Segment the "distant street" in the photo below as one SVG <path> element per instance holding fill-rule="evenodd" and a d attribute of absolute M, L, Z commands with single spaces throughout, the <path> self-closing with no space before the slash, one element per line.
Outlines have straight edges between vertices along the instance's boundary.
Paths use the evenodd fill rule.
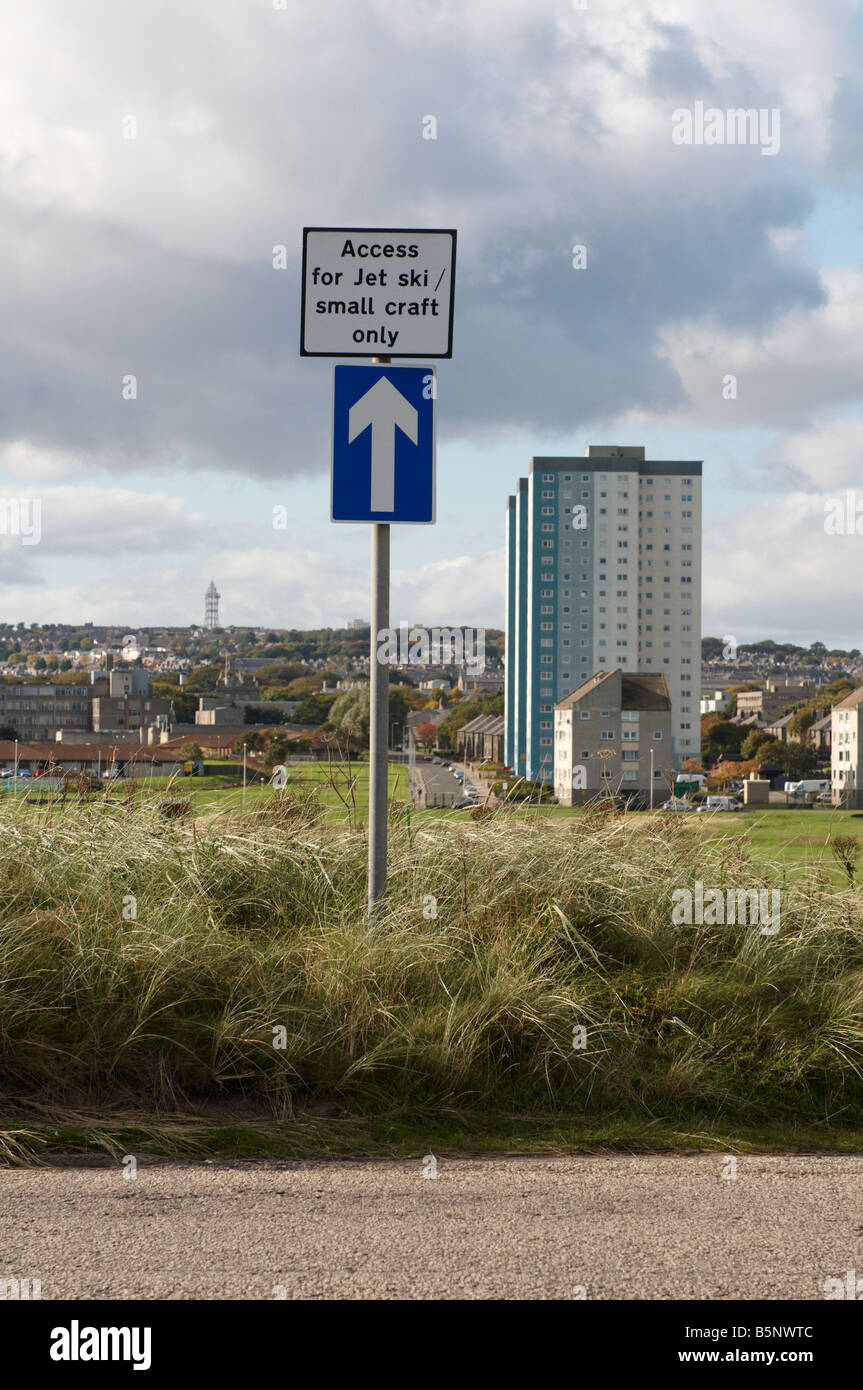
<path fill-rule="evenodd" d="M 863 1269 L 863 1157 L 751 1157 L 738 1159 L 736 1178 L 727 1158 L 718 1156 L 589 1156 L 437 1160 L 437 1178 L 430 1160 L 139 1166 L 135 1180 L 124 1180 L 122 1167 L 14 1170 L 0 1172 L 0 1278 L 40 1278 L 43 1298 L 295 1299 L 823 1299 L 825 1280 Z"/>
<path fill-rule="evenodd" d="M 462 786 L 454 775 L 445 766 L 431 762 L 427 763 L 419 764 L 426 786 L 429 798 L 439 795 L 454 796 L 456 800 L 461 800 L 464 794 Z"/>

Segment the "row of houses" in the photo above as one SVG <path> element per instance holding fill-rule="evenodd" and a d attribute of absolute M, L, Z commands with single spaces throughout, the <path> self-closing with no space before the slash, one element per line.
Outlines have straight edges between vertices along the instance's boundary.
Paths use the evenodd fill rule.
<path fill-rule="evenodd" d="M 672 703 L 664 674 L 630 673 L 618 669 L 595 674 L 554 706 L 553 784 L 557 801 L 565 805 L 579 805 L 601 794 L 623 795 L 644 806 L 663 799 L 673 780 Z M 471 761 L 485 760 L 505 765 L 505 716 L 485 714 L 477 716 L 457 731 L 458 756 Z"/>
<path fill-rule="evenodd" d="M 185 738 L 175 738 L 164 744 L 146 745 L 116 741 L 80 742 L 0 740 L 0 767 L 28 771 L 34 774 L 52 771 L 59 775 L 85 772 L 97 776 L 113 767 L 120 776 L 165 776 L 181 770 L 186 759 L 183 749 L 189 741 Z M 233 755 L 233 745 L 217 734 L 199 734 L 194 740 L 206 755 L 213 758 L 225 758 Z"/>
<path fill-rule="evenodd" d="M 459 729 L 457 735 L 457 745 L 459 756 L 472 761 L 488 761 L 499 764 L 504 763 L 505 731 L 504 715 L 493 715 L 485 714 L 473 719 Z"/>
<path fill-rule="evenodd" d="M 161 746 L 64 744 L 56 742 L 17 742 L 0 739 L 0 762 L 3 766 L 37 774 L 53 773 L 57 775 L 72 774 L 85 772 L 97 776 L 111 768 L 115 768 L 119 775 L 164 776 L 182 770 L 184 759 L 179 750 L 167 749 Z"/>
<path fill-rule="evenodd" d="M 795 711 L 770 720 L 763 718 L 756 714 L 745 716 L 737 715 L 730 722 L 748 730 L 753 729 L 764 730 L 770 737 L 782 742 L 800 742 L 812 748 L 822 758 L 830 757 L 832 734 L 832 725 L 831 714 L 829 710 L 817 720 L 801 735 L 796 732 L 791 732 L 790 727 Z"/>

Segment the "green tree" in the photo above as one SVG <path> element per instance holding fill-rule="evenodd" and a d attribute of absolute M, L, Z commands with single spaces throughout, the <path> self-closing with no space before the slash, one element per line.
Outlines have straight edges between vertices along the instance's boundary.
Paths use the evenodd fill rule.
<path fill-rule="evenodd" d="M 282 730 L 274 730 L 272 734 L 264 758 L 264 764 L 269 769 L 285 762 L 288 758 L 291 751 L 295 746 L 288 733 Z"/>
<path fill-rule="evenodd" d="M 734 724 L 717 716 L 710 716 L 703 721 L 702 730 L 702 757 L 706 763 L 714 764 L 722 756 L 736 756 L 740 753 L 746 730 L 740 726 Z"/>
<path fill-rule="evenodd" d="M 457 733 L 461 727 L 479 715 L 503 713 L 503 692 L 498 692 L 492 695 L 478 697 L 463 701 L 453 706 L 438 727 L 438 746 L 444 749 L 453 750 L 457 747 Z"/>
<path fill-rule="evenodd" d="M 356 745 L 367 746 L 369 741 L 369 688 L 365 687 L 341 692 L 333 703 L 326 721 L 326 727 L 340 737 L 347 738 Z"/>
<path fill-rule="evenodd" d="M 758 763 L 762 766 L 770 764 L 780 766 L 788 778 L 799 778 L 804 777 L 816 768 L 818 760 L 814 750 L 795 742 L 787 743 L 777 739 L 770 739 L 760 745 L 755 756 Z"/>
<path fill-rule="evenodd" d="M 803 778 L 814 772 L 818 765 L 818 757 L 814 750 L 799 743 L 791 742 L 782 745 L 783 752 L 779 760 L 783 770 L 789 778 Z"/>
<path fill-rule="evenodd" d="M 172 702 L 174 710 L 174 716 L 177 722 L 191 724 L 195 722 L 195 712 L 198 706 L 197 697 L 186 693 L 175 683 L 164 680 L 152 681 L 151 690 L 153 698 L 168 700 Z"/>
<path fill-rule="evenodd" d="M 202 695 L 214 695 L 218 693 L 218 681 L 223 669 L 220 665 L 212 664 L 203 666 L 190 673 L 186 678 L 184 690 L 187 694 Z"/>
<path fill-rule="evenodd" d="M 325 723 L 335 702 L 339 697 L 335 694 L 323 694 L 317 692 L 307 694 L 301 701 L 297 708 L 293 717 L 297 723 L 317 726 Z"/>
<path fill-rule="evenodd" d="M 754 758 L 762 744 L 772 741 L 770 736 L 765 729 L 752 728 L 746 735 L 741 748 L 741 755 L 744 760 L 750 760 Z"/>
<path fill-rule="evenodd" d="M 275 707 L 253 704 L 247 704 L 242 707 L 243 717 L 243 722 L 250 724 L 262 724 L 266 723 L 281 724 L 286 722 L 287 717 L 283 711 Z"/>
<path fill-rule="evenodd" d="M 324 727 L 339 739 L 356 746 L 367 747 L 369 740 L 369 714 L 370 704 L 369 687 L 364 686 L 357 689 L 341 692 L 332 705 Z M 408 711 L 404 696 L 399 688 L 390 686 L 389 691 L 388 736 L 397 742 L 402 738 Z"/>
<path fill-rule="evenodd" d="M 802 739 L 807 731 L 817 719 L 816 710 L 810 707 L 804 707 L 796 711 L 792 716 L 787 727 L 789 736 L 798 739 Z"/>
<path fill-rule="evenodd" d="M 252 730 L 238 736 L 232 745 L 234 753 L 241 755 L 244 747 L 248 752 L 264 750 L 267 746 L 269 730 Z"/>

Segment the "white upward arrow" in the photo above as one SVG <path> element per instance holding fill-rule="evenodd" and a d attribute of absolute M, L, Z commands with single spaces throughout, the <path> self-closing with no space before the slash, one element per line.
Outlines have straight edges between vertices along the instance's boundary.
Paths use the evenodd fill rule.
<path fill-rule="evenodd" d="M 370 510 L 374 512 L 394 512 L 394 472 L 395 428 L 399 428 L 413 444 L 417 443 L 418 412 L 402 394 L 386 377 L 381 377 L 349 410 L 348 443 L 352 443 L 366 428 L 371 427 L 371 499 Z"/>

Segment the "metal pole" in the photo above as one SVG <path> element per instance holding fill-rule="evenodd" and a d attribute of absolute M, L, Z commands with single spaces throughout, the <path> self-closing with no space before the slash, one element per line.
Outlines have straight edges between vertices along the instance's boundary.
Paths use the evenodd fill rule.
<path fill-rule="evenodd" d="M 370 710 L 368 902 L 369 918 L 375 914 L 385 895 L 387 866 L 388 753 L 387 746 L 389 699 L 389 667 L 378 661 L 378 633 L 389 627 L 390 565 L 390 525 L 383 523 L 373 523 L 371 543 Z"/>
<path fill-rule="evenodd" d="M 243 790 L 242 801 L 243 809 L 245 809 L 246 799 L 246 744 L 244 740 L 243 747 Z"/>
<path fill-rule="evenodd" d="M 16 737 L 15 742 L 14 778 L 13 776 L 13 796 L 17 796 L 18 761 L 18 740 Z"/>
<path fill-rule="evenodd" d="M 651 745 L 650 754 L 650 810 L 654 810 L 654 750 Z"/>
<path fill-rule="evenodd" d="M 409 788 L 412 799 L 416 791 L 416 748 L 412 726 L 408 726 L 408 754 Z"/>
<path fill-rule="evenodd" d="M 371 603 L 370 628 L 370 694 L 368 904 L 369 919 L 373 918 L 385 895 L 387 871 L 388 762 L 389 668 L 378 661 L 378 633 L 390 625 L 390 525 L 385 523 L 373 523 L 371 541 L 370 599 Z M 389 365 L 389 356 L 372 357 L 373 365 Z"/>

